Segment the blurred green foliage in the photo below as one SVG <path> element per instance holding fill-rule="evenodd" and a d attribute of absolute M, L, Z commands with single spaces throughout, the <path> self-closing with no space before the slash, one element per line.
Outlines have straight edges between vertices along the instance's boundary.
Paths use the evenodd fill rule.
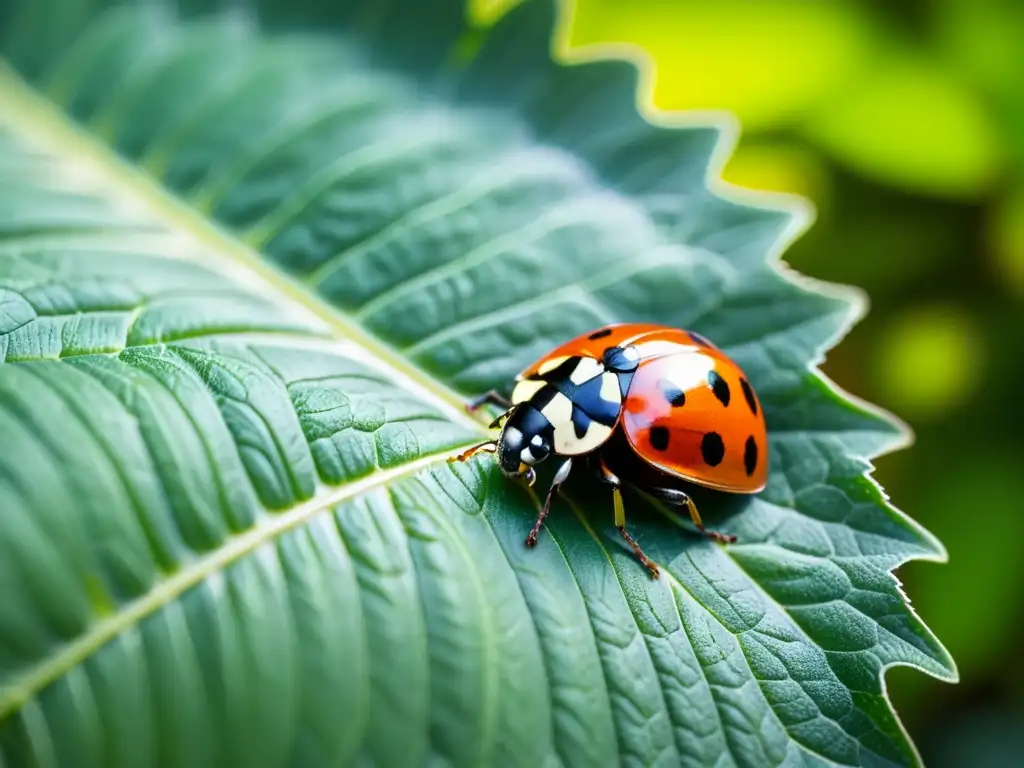
<path fill-rule="evenodd" d="M 872 312 L 830 356 L 824 370 L 846 388 L 906 418 L 917 435 L 915 447 L 881 459 L 876 474 L 895 502 L 939 536 L 949 549 L 949 565 L 913 564 L 898 573 L 919 611 L 959 662 L 962 682 L 954 687 L 903 669 L 889 672 L 889 689 L 929 766 L 1017 765 L 1024 743 L 1024 676 L 1013 654 L 1024 608 L 1018 587 L 1024 580 L 1024 479 L 1024 457 L 1019 414 L 1024 335 L 1024 4 L 1018 0 L 850 0 L 630 0 L 577 0 L 571 30 L 572 47 L 625 42 L 640 46 L 657 63 L 650 96 L 661 109 L 729 110 L 743 122 L 743 137 L 723 175 L 742 186 L 797 193 L 812 199 L 819 213 L 814 227 L 784 256 L 797 270 L 823 279 L 861 285 L 871 296 Z M 485 22 L 511 3 L 507 0 L 473 0 L 470 7 Z"/>
<path fill-rule="evenodd" d="M 785 132 L 867 178 L 913 192 L 969 200 L 983 196 L 1004 170 L 1007 150 L 995 110 L 987 108 L 985 89 L 973 85 L 975 75 L 996 86 L 991 72 L 1006 72 L 1017 57 L 1010 46 L 1001 52 L 958 39 L 968 27 L 949 18 L 964 4 L 937 3 L 935 25 L 946 31 L 944 49 L 962 53 L 963 60 L 940 56 L 914 35 L 908 20 L 888 19 L 867 3 L 815 2 L 808 0 L 726 0 L 715 2 L 641 0 L 629 4 L 595 0 L 580 0 L 572 38 L 577 45 L 623 39 L 640 45 L 659 63 L 654 102 L 665 109 L 726 109 L 740 118 L 747 134 Z M 1005 56 L 1005 63 L 981 57 Z M 988 0 L 977 6 L 987 10 Z"/>

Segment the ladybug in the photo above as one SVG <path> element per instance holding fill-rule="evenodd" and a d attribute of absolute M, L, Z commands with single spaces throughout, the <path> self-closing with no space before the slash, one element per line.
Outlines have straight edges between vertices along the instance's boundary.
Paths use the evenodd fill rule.
<path fill-rule="evenodd" d="M 489 403 L 505 410 L 490 426 L 501 429 L 496 439 L 478 444 L 450 460 L 465 461 L 480 451 L 496 453 L 500 470 L 508 477 L 522 477 L 533 486 L 536 465 L 553 455 L 564 459 L 557 470 L 537 520 L 525 543 L 533 547 L 555 495 L 577 464 L 585 463 L 612 488 L 616 528 L 655 579 L 660 571 L 626 530 L 621 488 L 627 484 L 666 503 L 686 507 L 694 524 L 708 539 L 732 543 L 736 537 L 705 529 L 695 504 L 685 490 L 687 482 L 731 493 L 752 494 L 761 491 L 767 482 L 768 450 L 766 426 L 759 400 L 743 371 L 721 350 L 698 333 L 654 324 L 626 323 L 608 325 L 568 341 L 518 374 L 510 399 L 493 389 L 466 405 L 471 412 Z"/>

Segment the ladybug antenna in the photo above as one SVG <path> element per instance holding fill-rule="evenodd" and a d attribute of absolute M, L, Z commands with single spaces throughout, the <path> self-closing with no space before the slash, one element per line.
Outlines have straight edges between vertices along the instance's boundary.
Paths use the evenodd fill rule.
<path fill-rule="evenodd" d="M 497 451 L 497 443 L 492 440 L 480 443 L 469 448 L 457 455 L 449 458 L 449 463 L 456 462 L 464 462 L 476 454 L 481 452 L 494 453 Z"/>

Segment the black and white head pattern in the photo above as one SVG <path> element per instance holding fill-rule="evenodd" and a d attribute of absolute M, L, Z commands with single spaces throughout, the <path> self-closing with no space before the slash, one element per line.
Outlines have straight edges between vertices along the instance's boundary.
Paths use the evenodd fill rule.
<path fill-rule="evenodd" d="M 550 424 L 553 431 L 552 449 L 555 453 L 567 456 L 581 455 L 594 450 L 609 438 L 617 421 L 628 382 L 619 380 L 632 374 L 609 371 L 601 361 L 590 357 L 567 356 L 553 358 L 545 362 L 532 377 L 519 381 L 512 392 L 513 404 L 530 403 Z"/>

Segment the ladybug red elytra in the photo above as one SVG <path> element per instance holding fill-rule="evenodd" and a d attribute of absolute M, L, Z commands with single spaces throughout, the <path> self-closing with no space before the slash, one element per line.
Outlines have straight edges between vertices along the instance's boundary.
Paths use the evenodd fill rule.
<path fill-rule="evenodd" d="M 497 438 L 474 446 L 451 460 L 462 461 L 481 451 L 496 453 L 502 473 L 535 482 L 534 466 L 550 456 L 563 457 L 535 525 L 525 543 L 533 547 L 556 492 L 567 479 L 575 463 L 584 460 L 613 491 L 616 527 L 655 579 L 660 572 L 626 530 L 621 488 L 626 484 L 668 503 L 686 507 L 697 529 L 714 541 L 733 542 L 736 537 L 705 529 L 695 505 L 683 488 L 686 482 L 734 493 L 753 494 L 766 487 L 768 450 L 766 426 L 758 398 L 742 370 L 716 346 L 697 333 L 654 324 L 625 323 L 609 325 L 567 341 L 518 374 L 510 400 L 493 389 L 466 406 L 472 412 L 488 402 L 506 409 L 490 426 L 501 428 Z"/>

